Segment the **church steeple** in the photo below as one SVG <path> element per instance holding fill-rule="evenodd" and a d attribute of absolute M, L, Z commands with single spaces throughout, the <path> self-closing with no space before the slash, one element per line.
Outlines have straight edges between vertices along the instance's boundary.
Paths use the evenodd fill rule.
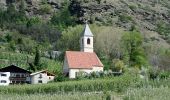
<path fill-rule="evenodd" d="M 93 52 L 93 35 L 86 21 L 85 27 L 81 35 L 80 41 L 80 45 L 81 51 L 86 52 Z"/>

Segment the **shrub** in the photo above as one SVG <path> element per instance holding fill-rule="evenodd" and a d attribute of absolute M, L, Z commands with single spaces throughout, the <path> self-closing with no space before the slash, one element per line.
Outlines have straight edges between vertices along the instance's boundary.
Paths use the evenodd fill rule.
<path fill-rule="evenodd" d="M 83 71 L 80 71 L 76 73 L 76 79 L 80 80 L 81 79 L 86 78 L 84 77 L 88 74 L 87 73 Z"/>
<path fill-rule="evenodd" d="M 152 69 L 154 68 L 150 69 L 149 70 L 149 78 L 155 80 L 153 79 L 157 79 L 159 75 L 159 70 L 157 69 Z"/>
<path fill-rule="evenodd" d="M 162 71 L 159 73 L 159 77 L 162 79 L 166 79 L 170 77 L 170 72 L 168 71 Z"/>
<path fill-rule="evenodd" d="M 132 17 L 128 15 L 124 14 L 120 15 L 119 16 L 119 20 L 122 22 L 127 23 L 131 21 L 133 21 Z"/>
<path fill-rule="evenodd" d="M 41 14 L 48 14 L 52 12 L 52 7 L 51 6 L 47 4 L 43 4 L 40 8 L 39 10 Z"/>
<path fill-rule="evenodd" d="M 60 82 L 68 80 L 67 79 L 64 75 L 63 73 L 57 73 L 57 75 L 54 80 L 56 82 Z"/>
<path fill-rule="evenodd" d="M 135 10 L 137 7 L 134 5 L 129 5 L 129 7 L 131 10 Z"/>
<path fill-rule="evenodd" d="M 99 3 L 97 4 L 100 4 L 102 0 L 95 0 Z"/>
<path fill-rule="evenodd" d="M 114 59 L 112 62 L 112 66 L 111 64 L 112 68 L 111 66 L 112 71 L 121 72 L 122 72 L 125 66 L 123 62 L 124 61 L 122 61 L 118 59 Z"/>

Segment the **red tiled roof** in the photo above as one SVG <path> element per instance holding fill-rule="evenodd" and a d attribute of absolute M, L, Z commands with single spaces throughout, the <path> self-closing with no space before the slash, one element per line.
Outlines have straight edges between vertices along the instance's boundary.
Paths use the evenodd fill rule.
<path fill-rule="evenodd" d="M 95 66 L 99 67 L 103 67 L 103 65 L 97 56 L 96 53 L 92 52 L 94 53 L 86 52 L 72 51 L 66 51 L 66 56 L 68 63 L 69 68 L 77 68 L 81 69 L 79 68 L 86 69 L 90 69 Z"/>

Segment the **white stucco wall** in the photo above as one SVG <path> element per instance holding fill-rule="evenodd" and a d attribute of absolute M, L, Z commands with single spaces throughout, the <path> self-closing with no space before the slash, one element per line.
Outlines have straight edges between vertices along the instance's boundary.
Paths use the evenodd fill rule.
<path fill-rule="evenodd" d="M 69 78 L 76 78 L 76 72 L 78 72 L 82 71 L 87 73 L 91 73 L 92 70 L 90 69 L 70 69 L 69 72 Z"/>
<path fill-rule="evenodd" d="M 39 73 L 35 75 L 31 75 L 31 84 L 39 84 L 38 81 L 41 80 L 43 84 L 44 83 L 48 83 L 50 81 L 54 80 L 54 77 L 56 76 L 47 76 L 47 73 L 45 73 Z M 40 79 L 40 74 L 41 74 L 42 77 Z"/>
<path fill-rule="evenodd" d="M 47 76 L 48 78 L 47 82 L 52 81 L 54 80 L 55 76 Z"/>
<path fill-rule="evenodd" d="M 47 83 L 47 80 L 48 78 L 46 73 L 40 73 L 39 74 L 33 75 L 31 75 L 31 84 L 38 84 L 38 81 L 41 80 L 43 84 L 44 83 Z M 42 77 L 40 79 L 40 74 L 41 74 Z"/>
<path fill-rule="evenodd" d="M 10 78 L 9 80 L 10 76 L 10 72 L 0 72 L 0 85 L 4 85 L 5 86 L 10 84 Z M 6 81 L 6 83 L 1 83 L 2 80 Z M 1 74 L 6 74 L 6 76 L 1 76 Z"/>
<path fill-rule="evenodd" d="M 98 72 L 103 71 L 103 67 L 93 67 L 93 71 L 96 72 Z"/>
<path fill-rule="evenodd" d="M 88 74 L 92 72 L 98 72 L 103 71 L 103 67 L 94 67 L 91 69 L 70 69 L 69 72 L 69 78 L 76 78 L 76 72 L 80 72 L 81 71 L 88 73 Z"/>
<path fill-rule="evenodd" d="M 81 45 L 81 51 L 86 52 L 93 52 L 93 37 L 88 36 L 90 37 L 86 36 L 85 37 L 81 37 L 80 41 Z M 87 40 L 89 37 L 90 41 L 90 44 L 87 44 Z"/>

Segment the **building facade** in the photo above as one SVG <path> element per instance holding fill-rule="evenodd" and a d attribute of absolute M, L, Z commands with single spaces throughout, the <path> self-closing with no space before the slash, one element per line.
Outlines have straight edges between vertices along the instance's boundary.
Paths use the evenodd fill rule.
<path fill-rule="evenodd" d="M 19 84 L 30 83 L 30 73 L 32 73 L 28 71 L 18 67 L 14 65 L 10 65 L 10 66 L 0 69 L 0 85 L 4 85 L 15 84 Z"/>
<path fill-rule="evenodd" d="M 94 51 L 93 48 L 93 35 L 87 23 L 86 23 L 85 27 L 81 35 L 80 40 L 80 46 L 81 50 L 79 51 L 86 52 L 93 52 Z"/>
<path fill-rule="evenodd" d="M 69 76 L 69 78 L 76 78 L 78 72 L 80 72 L 80 71 L 88 74 L 94 72 L 99 72 L 103 71 L 103 65 L 100 60 L 96 54 L 93 49 L 94 49 L 93 46 L 93 35 L 87 23 L 86 23 L 85 27 L 81 35 L 80 40 L 80 51 L 66 51 L 64 63 L 63 68 L 64 75 L 65 74 Z"/>
<path fill-rule="evenodd" d="M 5 86 L 10 84 L 10 72 L 0 72 L 0 85 L 4 85 Z"/>
<path fill-rule="evenodd" d="M 44 70 L 42 71 L 41 71 L 30 74 L 31 78 L 31 84 L 35 84 L 48 83 L 49 81 L 53 81 L 55 77 L 55 75 L 51 73 L 47 72 L 49 71 Z"/>

